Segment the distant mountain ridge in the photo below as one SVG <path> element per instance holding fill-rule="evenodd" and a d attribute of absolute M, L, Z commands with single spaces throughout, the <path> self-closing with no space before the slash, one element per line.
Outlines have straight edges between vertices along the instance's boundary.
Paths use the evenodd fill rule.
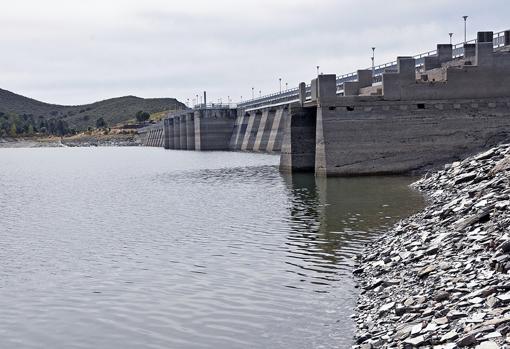
<path fill-rule="evenodd" d="M 102 118 L 110 126 L 123 123 L 134 118 L 136 113 L 141 110 L 152 114 L 163 111 L 185 109 L 185 105 L 174 98 L 152 98 L 146 99 L 133 96 L 127 96 L 108 99 L 89 104 L 72 106 L 59 105 L 46 103 L 11 92 L 6 90 L 0 89 L 0 113 L 15 113 L 21 117 L 26 116 L 33 118 L 36 122 L 39 120 L 60 119 L 66 122 L 70 128 L 80 131 L 86 130 L 89 127 L 95 128 L 97 119 Z"/>

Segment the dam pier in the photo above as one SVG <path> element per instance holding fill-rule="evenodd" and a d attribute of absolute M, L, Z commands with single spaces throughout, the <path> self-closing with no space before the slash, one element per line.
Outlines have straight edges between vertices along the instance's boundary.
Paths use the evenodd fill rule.
<path fill-rule="evenodd" d="M 436 49 L 420 55 L 397 57 L 396 61 L 344 75 L 320 74 L 308 84 L 302 83 L 297 88 L 251 100 L 235 105 L 201 104 L 192 109 L 173 112 L 159 123 L 141 130 L 142 145 L 161 147 L 168 149 L 204 151 L 244 151 L 280 154 L 280 170 L 286 172 L 313 172 L 319 176 L 342 176 L 417 173 L 457 160 L 510 139 L 510 30 L 499 32 L 478 32 L 476 39 L 458 45 L 438 44 Z"/>

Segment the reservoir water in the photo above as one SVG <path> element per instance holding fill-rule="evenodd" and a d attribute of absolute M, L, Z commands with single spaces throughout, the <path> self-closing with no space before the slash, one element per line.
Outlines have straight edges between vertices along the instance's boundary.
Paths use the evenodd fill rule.
<path fill-rule="evenodd" d="M 352 272 L 353 258 L 373 236 L 398 219 L 413 213 L 424 205 L 420 194 L 408 188 L 411 178 L 343 178 L 317 179 L 310 175 L 284 176 L 278 170 L 279 156 L 245 153 L 173 151 L 141 148 L 52 148 L 0 149 L 0 348 L 347 348 L 351 346 L 354 327 L 351 318 L 357 295 Z"/>

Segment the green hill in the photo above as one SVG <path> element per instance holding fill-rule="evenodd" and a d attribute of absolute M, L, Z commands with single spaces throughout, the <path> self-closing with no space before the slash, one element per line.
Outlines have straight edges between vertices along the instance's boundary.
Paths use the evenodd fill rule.
<path fill-rule="evenodd" d="M 85 105 L 69 106 L 50 104 L 42 102 L 10 92 L 6 90 L 0 89 L 0 116 L 5 115 L 16 115 L 20 118 L 33 120 L 35 126 L 45 124 L 49 121 L 56 122 L 60 120 L 65 123 L 69 128 L 77 131 L 81 131 L 85 130 L 89 127 L 95 128 L 97 119 L 102 118 L 106 122 L 108 126 L 112 126 L 123 123 L 134 118 L 136 113 L 141 110 L 152 114 L 164 111 L 171 110 L 186 109 L 185 105 L 174 98 L 154 98 L 146 99 L 133 96 L 128 96 L 109 99 Z"/>

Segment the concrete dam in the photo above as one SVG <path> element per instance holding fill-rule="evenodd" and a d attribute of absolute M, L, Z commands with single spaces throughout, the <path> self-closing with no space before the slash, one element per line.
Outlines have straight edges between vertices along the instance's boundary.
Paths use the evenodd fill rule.
<path fill-rule="evenodd" d="M 418 173 L 461 158 L 510 139 L 510 30 L 500 32 L 478 32 L 476 39 L 458 45 L 438 44 L 436 50 L 415 56 L 400 56 L 393 62 L 343 75 L 320 74 L 308 84 L 301 83 L 298 88 L 250 100 L 235 106 L 205 103 L 190 109 L 172 113 L 159 123 L 140 130 L 142 145 L 184 150 L 207 151 L 248 151 L 280 154 L 280 170 L 287 172 L 312 172 L 320 176 L 341 176 Z"/>

